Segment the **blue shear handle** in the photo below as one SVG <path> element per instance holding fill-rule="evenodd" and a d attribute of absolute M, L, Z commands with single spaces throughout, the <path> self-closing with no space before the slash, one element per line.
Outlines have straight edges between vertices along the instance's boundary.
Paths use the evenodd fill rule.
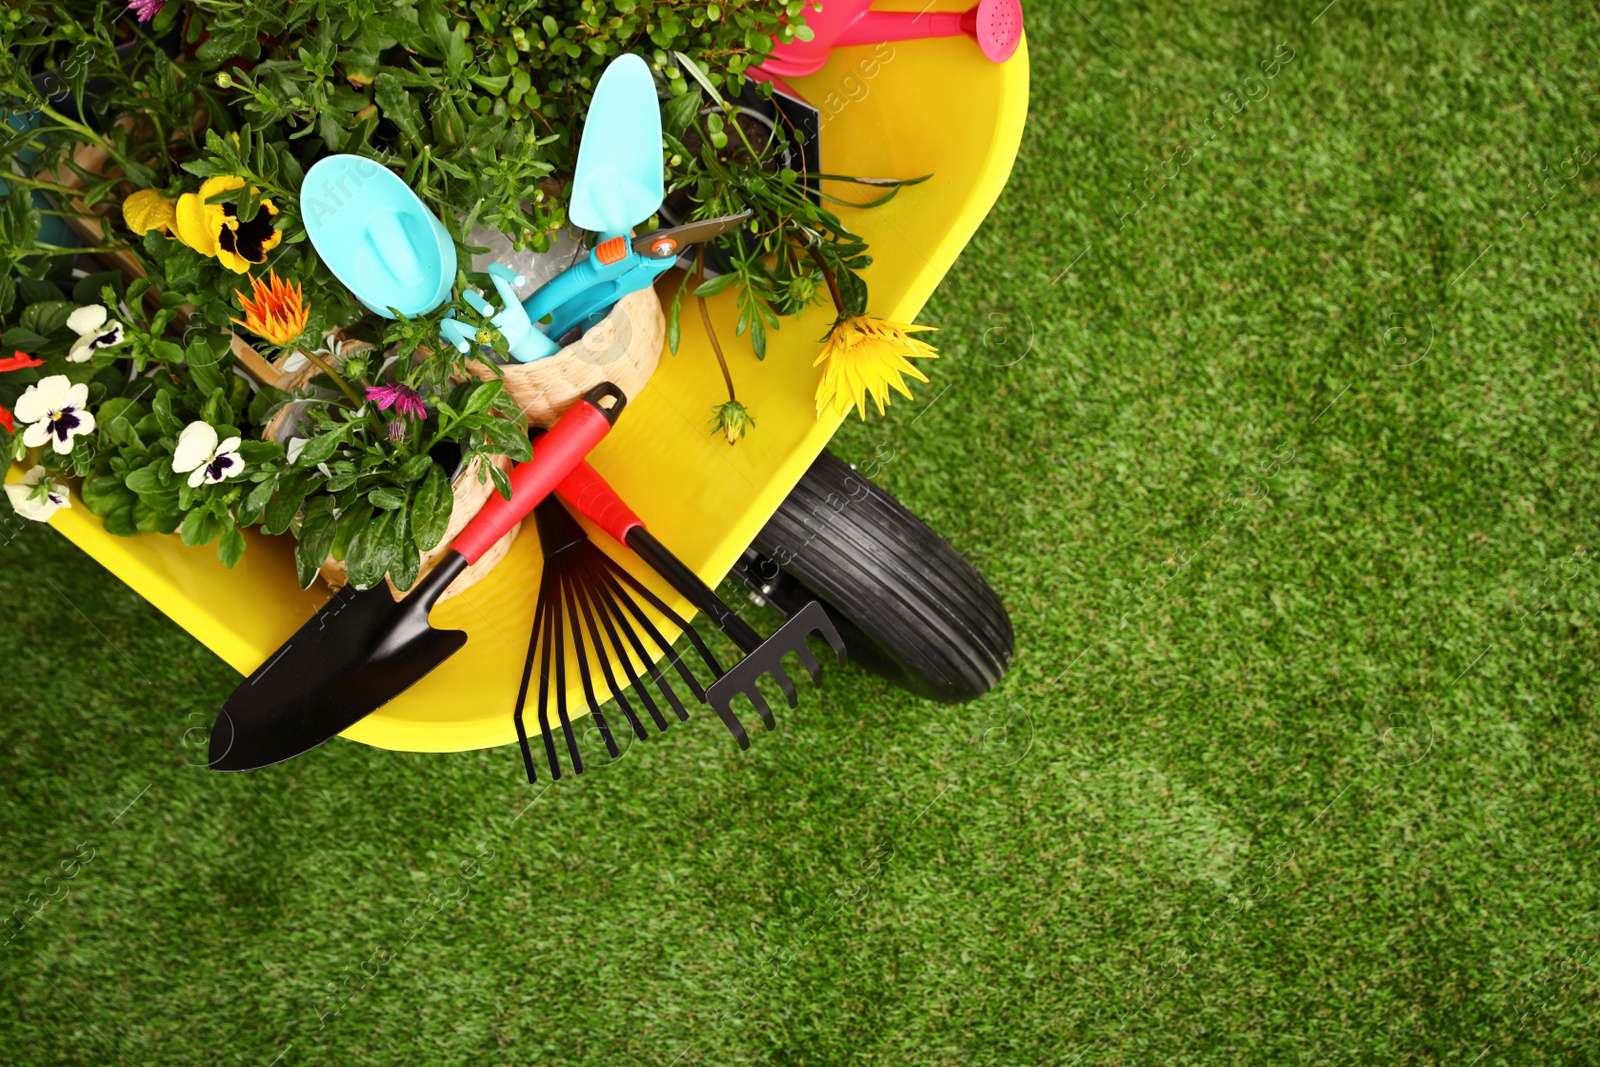
<path fill-rule="evenodd" d="M 596 313 L 604 313 L 623 296 L 646 287 L 673 265 L 674 259 L 658 260 L 640 256 L 626 243 L 624 256 L 615 263 L 603 265 L 592 252 L 582 261 L 551 280 L 524 301 L 522 306 L 530 321 L 537 324 L 548 315 L 552 320 L 548 327 L 538 327 L 552 338 L 559 339 L 575 326 L 586 325 Z M 602 234 L 601 243 L 618 236 L 631 243 L 629 234 Z"/>
<path fill-rule="evenodd" d="M 623 262 L 629 268 L 617 277 L 603 280 L 559 306 L 554 312 L 549 330 L 550 336 L 560 337 L 573 327 L 581 325 L 587 328 L 605 314 L 624 296 L 647 287 L 659 276 L 674 265 L 675 259 L 654 260 L 631 253 Z"/>
<path fill-rule="evenodd" d="M 627 257 L 614 264 L 602 265 L 592 252 L 580 262 L 553 278 L 523 301 L 523 308 L 531 322 L 538 324 L 544 317 L 553 313 L 562 305 L 584 293 L 588 289 L 625 272 L 629 266 Z M 559 337 L 560 333 L 546 329 L 552 337 Z"/>

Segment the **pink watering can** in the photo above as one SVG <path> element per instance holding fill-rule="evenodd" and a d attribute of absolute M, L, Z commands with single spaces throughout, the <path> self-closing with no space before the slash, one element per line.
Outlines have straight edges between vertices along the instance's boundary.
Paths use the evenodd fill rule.
<path fill-rule="evenodd" d="M 779 44 L 760 67 L 781 77 L 797 77 L 813 73 L 826 63 L 834 47 L 939 37 L 967 36 L 975 40 L 988 60 L 1001 64 L 1013 55 L 1022 37 L 1023 15 L 1020 0 L 983 0 L 965 13 L 887 12 L 871 10 L 871 0 L 813 0 L 804 12 L 805 24 L 814 34 L 812 41 Z"/>

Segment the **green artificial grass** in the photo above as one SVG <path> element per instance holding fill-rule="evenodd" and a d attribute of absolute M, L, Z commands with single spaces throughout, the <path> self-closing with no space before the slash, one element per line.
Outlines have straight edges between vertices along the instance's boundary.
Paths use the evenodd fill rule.
<path fill-rule="evenodd" d="M 1051 2 L 1028 5 L 1034 83 L 1028 130 L 1008 191 L 922 317 L 942 329 L 933 382 L 883 420 L 847 425 L 834 446 L 847 459 L 883 456 L 877 479 L 979 564 L 1013 612 L 1018 655 L 998 690 L 968 707 L 935 707 L 847 669 L 740 754 L 708 716 L 573 780 L 527 788 L 514 749 L 446 756 L 388 753 L 341 741 L 258 775 L 212 776 L 196 743 L 238 676 L 48 529 L 26 528 L 2 549 L 0 895 L 27 922 L 0 954 L 0 1060 L 32 1064 L 931 1064 L 1590 1064 L 1599 1062 L 1596 713 L 1597 247 L 1596 13 L 1583 5 L 1306 3 Z M 1198 125 L 1228 91 L 1248 101 L 1211 139 Z M 28 896 L 69 894 L 33 916 Z"/>

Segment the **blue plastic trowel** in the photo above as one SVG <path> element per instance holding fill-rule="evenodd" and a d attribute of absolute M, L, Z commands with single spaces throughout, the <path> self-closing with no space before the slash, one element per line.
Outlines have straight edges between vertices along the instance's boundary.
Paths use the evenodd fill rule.
<path fill-rule="evenodd" d="M 342 153 L 319 160 L 308 172 L 301 186 L 301 206 L 308 235 L 319 257 L 366 308 L 386 318 L 427 314 L 448 300 L 458 266 L 456 247 L 442 223 L 396 174 L 371 159 Z M 525 323 L 519 333 L 515 325 L 501 328 L 524 360 L 557 350 L 542 333 Z M 522 286 L 524 278 L 498 263 L 487 266 L 497 285 Z M 444 337 L 464 352 L 470 349 L 461 336 L 465 324 L 449 319 Z M 479 294 L 468 292 L 467 297 L 483 310 Z"/>

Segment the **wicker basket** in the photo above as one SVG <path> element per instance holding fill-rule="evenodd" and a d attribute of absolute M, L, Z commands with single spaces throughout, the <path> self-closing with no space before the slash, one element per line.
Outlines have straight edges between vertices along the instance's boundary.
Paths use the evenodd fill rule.
<path fill-rule="evenodd" d="M 550 356 L 528 363 L 507 363 L 498 368 L 505 378 L 507 391 L 519 402 L 531 425 L 549 428 L 585 393 L 605 380 L 616 384 L 629 399 L 637 397 L 657 367 L 665 338 L 665 317 L 653 287 L 647 287 L 621 298 L 606 318 L 573 343 Z M 467 365 L 471 372 L 485 381 L 496 376 L 494 369 L 478 361 Z"/>
<path fill-rule="evenodd" d="M 450 521 L 444 536 L 434 548 L 423 554 L 418 577 L 418 583 L 450 549 L 455 538 L 477 513 L 494 489 L 492 480 L 478 481 L 477 476 L 482 460 L 475 458 L 453 482 L 454 502 Z M 519 522 L 449 585 L 439 598 L 443 601 L 460 594 L 485 577 L 508 552 L 522 526 Z M 345 563 L 335 560 L 329 555 L 320 568 L 321 577 L 336 591 L 344 587 L 348 580 Z M 512 463 L 506 456 L 494 456 L 495 464 L 509 473 Z M 386 578 L 392 597 L 401 601 L 408 593 L 398 592 L 390 579 Z"/>
<path fill-rule="evenodd" d="M 479 482 L 477 476 L 482 461 L 475 459 L 452 483 L 454 498 L 451 520 L 444 536 L 435 548 L 423 554 L 418 579 L 427 574 L 494 490 L 492 481 Z M 450 585 L 440 599 L 447 599 L 464 591 L 483 578 L 506 555 L 520 528 L 520 523 L 504 536 Z M 315 366 L 302 358 L 303 365 L 297 367 L 289 354 L 272 364 L 262 363 L 270 380 L 285 390 L 301 389 L 319 372 Z M 268 423 L 263 432 L 264 439 L 286 443 L 295 433 L 300 412 L 305 402 L 287 404 Z M 321 576 L 336 592 L 349 582 L 345 564 L 329 555 L 318 569 Z M 345 342 L 338 347 L 341 354 L 347 356 L 353 352 L 369 350 L 373 347 L 363 342 Z M 235 335 L 233 348 L 237 356 L 242 348 L 259 361 L 260 357 Z M 494 463 L 509 473 L 512 464 L 507 456 L 494 456 Z M 389 580 L 390 593 L 398 600 L 405 598 Z M 336 364 L 340 359 L 325 351 L 322 358 Z M 336 397 L 337 393 L 326 390 L 326 397 Z"/>

